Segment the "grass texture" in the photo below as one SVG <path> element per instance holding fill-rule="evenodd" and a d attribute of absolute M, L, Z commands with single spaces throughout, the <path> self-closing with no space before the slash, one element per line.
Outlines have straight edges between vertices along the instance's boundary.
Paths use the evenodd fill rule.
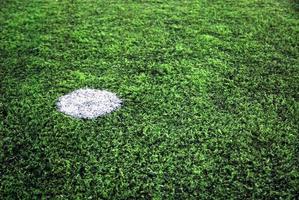
<path fill-rule="evenodd" d="M 299 109 L 299 53 L 298 49 L 299 33 L 298 0 L 192 0 L 188 1 L 140 0 L 21 0 L 1 0 L 0 16 L 0 199 L 294 199 L 299 196 L 299 137 L 298 133 Z M 122 108 L 106 116 L 92 120 L 80 120 L 69 117 L 57 111 L 55 104 L 59 97 L 76 89 L 85 87 L 108 90 L 117 93 L 124 103 Z"/>

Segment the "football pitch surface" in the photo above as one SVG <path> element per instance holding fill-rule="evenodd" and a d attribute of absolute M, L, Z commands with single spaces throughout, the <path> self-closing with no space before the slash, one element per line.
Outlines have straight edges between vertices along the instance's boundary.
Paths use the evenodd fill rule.
<path fill-rule="evenodd" d="M 199 199 L 295 199 L 299 194 L 299 49 L 299 5 L 297 0 L 192 0 L 188 1 L 138 0 L 21 0 L 1 0 L 0 11 L 0 199 Z M 92 119 L 77 119 L 58 111 L 57 102 L 60 97 L 80 88 L 88 88 L 111 91 L 121 99 L 122 107 L 109 114 Z"/>

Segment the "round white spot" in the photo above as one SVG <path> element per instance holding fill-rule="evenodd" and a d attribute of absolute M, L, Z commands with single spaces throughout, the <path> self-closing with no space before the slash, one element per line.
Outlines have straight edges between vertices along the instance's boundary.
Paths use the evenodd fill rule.
<path fill-rule="evenodd" d="M 98 117 L 104 115 L 113 111 L 121 106 L 122 101 L 113 93 L 103 90 L 90 89 L 79 89 L 72 92 L 59 98 L 57 104 L 58 109 L 62 112 L 68 115 L 72 116 L 76 118 L 85 118 L 90 119 Z"/>

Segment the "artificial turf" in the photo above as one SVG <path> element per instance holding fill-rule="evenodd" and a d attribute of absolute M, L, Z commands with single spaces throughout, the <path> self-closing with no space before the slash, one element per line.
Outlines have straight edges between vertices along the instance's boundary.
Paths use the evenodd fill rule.
<path fill-rule="evenodd" d="M 299 109 L 299 29 L 298 0 L 194 0 L 190 1 L 136 0 L 118 1 L 86 0 L 0 0 L 0 199 L 32 199 L 36 198 L 75 199 L 296 199 L 299 195 L 299 137 L 298 133 Z M 57 111 L 56 102 L 59 97 L 76 89 L 85 87 L 108 90 L 118 94 L 124 102 L 122 108 L 111 114 L 92 120 L 74 119 Z"/>

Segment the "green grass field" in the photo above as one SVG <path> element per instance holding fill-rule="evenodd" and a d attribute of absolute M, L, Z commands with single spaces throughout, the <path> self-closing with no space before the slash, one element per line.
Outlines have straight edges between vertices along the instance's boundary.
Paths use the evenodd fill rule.
<path fill-rule="evenodd" d="M 299 7 L 298 0 L 169 0 L 113 0 L 0 0 L 0 199 L 193 199 L 296 199 L 299 195 Z M 108 90 L 116 93 L 124 102 L 122 108 L 106 116 L 91 120 L 74 119 L 57 111 L 56 102 L 59 97 L 76 89 L 85 87 Z"/>

